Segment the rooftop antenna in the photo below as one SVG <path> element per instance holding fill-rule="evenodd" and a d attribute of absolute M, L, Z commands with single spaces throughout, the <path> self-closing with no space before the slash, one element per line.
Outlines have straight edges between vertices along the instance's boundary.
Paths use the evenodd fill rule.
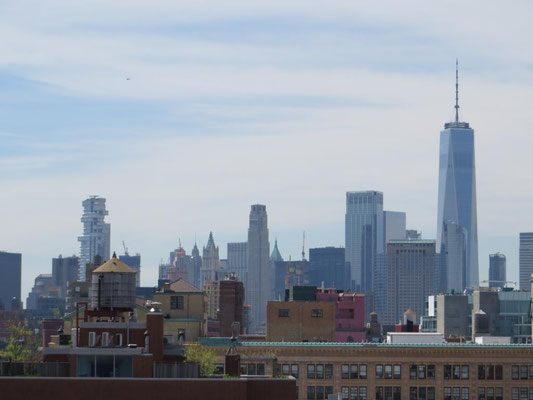
<path fill-rule="evenodd" d="M 305 258 L 305 231 L 303 231 L 303 238 L 302 255 L 302 261 L 303 261 L 307 260 Z"/>
<path fill-rule="evenodd" d="M 179 245 L 179 249 L 183 248 L 182 247 L 181 242 L 181 238 L 178 238 Z"/>
<path fill-rule="evenodd" d="M 128 249 L 126 246 L 125 242 L 123 240 L 122 243 L 124 250 L 124 254 L 127 256 L 129 256 Z"/>
<path fill-rule="evenodd" d="M 458 86 L 459 86 L 458 81 L 458 60 L 456 57 L 456 83 L 455 110 L 455 122 L 458 123 L 459 121 L 459 110 L 458 95 L 459 91 Z"/>

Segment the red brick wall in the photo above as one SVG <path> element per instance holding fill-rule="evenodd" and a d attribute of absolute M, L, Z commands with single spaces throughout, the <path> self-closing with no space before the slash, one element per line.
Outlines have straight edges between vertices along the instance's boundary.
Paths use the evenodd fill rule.
<path fill-rule="evenodd" d="M 284 400 L 293 400 L 295 396 L 296 381 L 292 379 L 185 379 L 112 379 L 80 378 L 26 378 L 0 377 L 0 392 L 2 400 L 30 400 L 34 399 L 45 400 L 92 400 L 99 399 L 128 400 L 169 399 L 178 397 L 189 400 L 203 400 L 207 399 L 228 400 L 265 400 L 269 399 Z"/>

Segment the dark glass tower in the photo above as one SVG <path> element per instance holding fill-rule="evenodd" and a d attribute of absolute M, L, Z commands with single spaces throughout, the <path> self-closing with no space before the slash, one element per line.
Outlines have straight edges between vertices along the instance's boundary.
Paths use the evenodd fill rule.
<path fill-rule="evenodd" d="M 440 134 L 440 148 L 437 231 L 437 247 L 441 253 L 441 290 L 452 289 L 460 292 L 466 287 L 476 286 L 479 282 L 478 265 L 477 217 L 476 194 L 474 131 L 468 123 L 459 121 L 458 86 L 458 71 L 456 67 L 456 90 L 455 121 L 446 123 Z M 454 231 L 463 233 L 466 252 L 465 256 L 454 254 L 462 249 L 457 245 L 458 235 L 453 235 L 453 244 L 448 242 L 450 226 L 454 226 Z M 460 263 L 456 260 L 465 260 Z"/>

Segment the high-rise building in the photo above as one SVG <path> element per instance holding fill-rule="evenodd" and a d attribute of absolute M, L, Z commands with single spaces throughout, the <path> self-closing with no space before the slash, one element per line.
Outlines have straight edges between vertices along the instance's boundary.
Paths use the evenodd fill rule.
<path fill-rule="evenodd" d="M 478 267 L 477 209 L 476 198 L 475 156 L 474 135 L 474 130 L 470 128 L 468 122 L 459 122 L 458 85 L 458 73 L 456 68 L 456 88 L 455 121 L 444 124 L 444 129 L 440 134 L 440 150 L 439 173 L 437 236 L 437 249 L 442 253 L 446 245 L 445 236 L 446 225 L 449 221 L 464 230 L 466 243 L 466 261 L 464 266 L 465 270 L 461 290 L 467 287 L 477 286 L 479 282 Z M 444 252 L 455 260 L 462 255 L 451 254 L 452 248 L 449 246 Z M 451 267 L 454 263 L 443 260 L 440 267 L 444 269 Z M 455 288 L 448 282 L 448 289 Z M 443 276 L 451 276 L 443 271 Z"/>
<path fill-rule="evenodd" d="M 200 272 L 202 264 L 202 258 L 201 256 L 198 248 L 196 242 L 191 252 L 192 266 L 191 265 L 192 272 L 192 276 L 189 278 L 191 283 L 195 286 L 195 287 L 200 288 Z"/>
<path fill-rule="evenodd" d="M 520 233 L 519 254 L 519 278 L 520 290 L 531 291 L 531 275 L 533 272 L 533 232 L 527 232 L 523 233 Z"/>
<path fill-rule="evenodd" d="M 383 211 L 384 234 L 385 242 L 386 243 L 390 240 L 399 240 L 406 239 L 406 212 L 388 211 Z"/>
<path fill-rule="evenodd" d="M 308 276 L 310 285 L 321 286 L 323 282 L 325 288 L 335 288 L 341 290 L 350 289 L 351 285 L 350 278 L 350 264 L 345 261 L 345 248 L 326 247 L 322 248 L 309 248 L 309 269 Z"/>
<path fill-rule="evenodd" d="M 361 292 L 371 292 L 373 288 L 374 269 L 377 262 L 377 254 L 384 253 L 383 193 L 376 191 L 364 191 L 360 192 L 346 192 L 345 238 L 345 260 L 350 263 L 351 269 L 351 288 L 356 291 Z"/>
<path fill-rule="evenodd" d="M 251 206 L 249 218 L 248 241 L 248 277 L 245 288 L 245 296 L 246 300 L 251 306 L 251 333 L 265 332 L 266 312 L 267 302 L 272 299 L 273 275 L 269 258 L 270 251 L 268 233 L 268 225 L 267 214 L 265 205 L 256 204 Z"/>
<path fill-rule="evenodd" d="M 504 287 L 506 282 L 506 259 L 505 255 L 498 253 L 489 255 L 489 287 Z"/>
<path fill-rule="evenodd" d="M 70 257 L 62 257 L 62 255 L 58 255 L 60 257 L 52 259 L 52 267 L 53 285 L 54 285 L 60 288 L 60 295 L 62 298 L 66 298 L 68 284 L 77 281 L 78 275 L 79 262 L 79 258 L 74 255 Z"/>
<path fill-rule="evenodd" d="M 203 252 L 201 272 L 201 287 L 203 288 L 205 283 L 212 282 L 218 282 L 219 278 L 220 267 L 219 248 L 215 245 L 213 236 L 212 232 L 210 232 L 207 245 L 203 248 Z"/>
<path fill-rule="evenodd" d="M 0 251 L 0 301 L 3 305 L 5 310 L 12 311 L 12 305 L 14 297 L 19 304 L 21 300 L 21 254 L 4 252 Z"/>
<path fill-rule="evenodd" d="M 93 262 L 96 255 L 101 256 L 103 263 L 110 258 L 110 224 L 105 222 L 105 218 L 108 214 L 105 205 L 107 199 L 96 196 L 92 196 L 82 202 L 83 208 L 83 214 L 81 220 L 83 224 L 83 235 L 78 237 L 80 244 L 80 257 L 79 280 L 84 281 L 86 276 L 85 271 L 86 264 Z"/>
<path fill-rule="evenodd" d="M 469 286 L 467 282 L 467 234 L 466 229 L 462 227 L 457 223 L 453 221 L 448 220 L 443 222 L 442 239 L 440 248 L 439 277 L 438 286 L 441 292 L 453 291 L 457 293 L 461 293 L 465 287 Z"/>
<path fill-rule="evenodd" d="M 247 247 L 247 242 L 238 242 L 234 243 L 227 243 L 227 266 L 228 272 L 236 275 L 238 280 L 242 282 L 246 282 L 247 276 L 247 264 L 248 260 Z"/>
<path fill-rule="evenodd" d="M 436 253 L 434 240 L 390 240 L 387 244 L 387 275 L 388 279 L 387 301 L 387 311 L 381 321 L 387 324 L 397 324 L 407 310 L 411 309 L 419 316 L 424 315 L 426 299 L 429 295 L 434 294 L 434 282 Z"/>
<path fill-rule="evenodd" d="M 141 255 L 137 253 L 136 255 L 131 255 L 127 253 L 123 255 L 119 255 L 119 260 L 126 264 L 128 266 L 135 271 L 136 275 L 136 287 L 140 287 L 141 261 Z"/>

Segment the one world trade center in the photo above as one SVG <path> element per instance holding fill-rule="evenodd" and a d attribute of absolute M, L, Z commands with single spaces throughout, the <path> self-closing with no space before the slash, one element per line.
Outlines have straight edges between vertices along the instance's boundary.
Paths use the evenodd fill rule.
<path fill-rule="evenodd" d="M 454 290 L 461 293 L 466 287 L 479 285 L 478 258 L 477 220 L 474 133 L 467 122 L 460 122 L 459 117 L 458 90 L 458 71 L 456 62 L 456 86 L 455 121 L 444 124 L 444 129 L 440 133 L 439 175 L 438 202 L 437 240 L 437 249 L 440 249 L 440 291 Z"/>

